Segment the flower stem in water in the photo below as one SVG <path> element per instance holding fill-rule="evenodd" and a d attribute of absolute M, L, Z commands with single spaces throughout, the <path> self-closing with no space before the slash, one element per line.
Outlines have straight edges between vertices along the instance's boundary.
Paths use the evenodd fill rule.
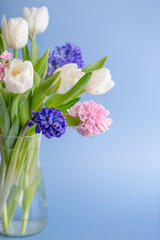
<path fill-rule="evenodd" d="M 21 234 L 24 235 L 25 235 L 28 221 L 29 209 L 26 209 L 23 213 L 22 221 Z"/>
<path fill-rule="evenodd" d="M 3 208 L 2 216 L 3 226 L 3 233 L 6 234 L 8 230 L 8 223 L 7 212 L 7 208 L 6 203 Z"/>

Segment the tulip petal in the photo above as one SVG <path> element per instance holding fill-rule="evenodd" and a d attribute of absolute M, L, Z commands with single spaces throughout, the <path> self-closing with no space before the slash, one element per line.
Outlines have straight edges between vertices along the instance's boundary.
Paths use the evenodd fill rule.
<path fill-rule="evenodd" d="M 26 7 L 24 8 L 23 9 L 23 18 L 28 22 L 29 30 L 29 31 L 33 33 L 34 31 L 34 22 L 33 17 L 35 13 L 34 13 L 36 8 L 32 8 L 32 12 L 29 8 Z"/>
<path fill-rule="evenodd" d="M 45 31 L 47 27 L 49 22 L 49 18 L 48 9 L 45 7 L 40 7 L 38 10 L 36 15 L 35 16 L 35 29 L 36 33 L 40 33 Z"/>

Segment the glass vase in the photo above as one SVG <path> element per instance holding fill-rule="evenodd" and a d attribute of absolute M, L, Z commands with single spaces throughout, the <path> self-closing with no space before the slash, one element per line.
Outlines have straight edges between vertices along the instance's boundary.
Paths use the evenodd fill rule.
<path fill-rule="evenodd" d="M 41 140 L 41 135 L 35 134 L 31 136 L 12 137 L 8 136 L 0 135 L 0 150 L 1 154 L 0 169 L 0 234 L 15 237 L 19 237 L 32 235 L 38 233 L 44 229 L 47 223 L 47 203 L 45 189 L 39 159 L 40 144 Z"/>

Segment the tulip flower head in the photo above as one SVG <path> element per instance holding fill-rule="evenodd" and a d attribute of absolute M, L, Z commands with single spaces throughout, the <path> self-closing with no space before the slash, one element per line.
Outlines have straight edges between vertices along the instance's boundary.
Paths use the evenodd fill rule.
<path fill-rule="evenodd" d="M 12 48 L 15 50 L 23 48 L 27 43 L 28 41 L 28 25 L 27 21 L 22 18 L 18 17 L 19 18 L 10 18 L 8 23 L 7 25 L 7 21 L 5 15 L 2 18 L 1 24 L 2 26 L 2 34 L 5 41 L 8 47 Z"/>
<path fill-rule="evenodd" d="M 23 93 L 27 91 L 28 89 L 32 88 L 33 84 L 33 66 L 31 62 L 30 61 L 26 61 L 22 62 L 22 61 L 18 59 L 14 59 L 8 64 L 8 68 L 5 69 L 5 75 L 4 80 L 6 87 L 8 90 L 9 91 L 16 94 L 19 93 Z"/>
<path fill-rule="evenodd" d="M 110 73 L 109 69 L 105 68 L 101 68 L 101 69 L 96 70 L 92 72 L 92 75 L 88 83 L 85 88 L 85 90 L 88 94 L 93 95 L 98 95 L 103 94 L 110 90 L 115 84 L 113 80 L 110 78 L 112 78 Z"/>
<path fill-rule="evenodd" d="M 48 25 L 49 21 L 49 15 L 48 10 L 45 6 L 39 8 L 33 7 L 29 9 L 30 8 L 26 8 L 28 7 L 23 8 L 23 18 L 28 22 L 29 28 L 29 32 L 34 33 L 32 34 L 40 33 L 44 32 L 46 29 Z"/>
<path fill-rule="evenodd" d="M 61 82 L 59 87 L 57 93 L 62 94 L 66 93 L 67 92 L 77 83 L 79 79 L 85 75 L 86 74 L 82 72 L 80 68 L 78 68 L 77 64 L 73 63 L 69 63 L 59 68 L 55 71 L 55 73 L 60 71 L 59 77 L 61 77 Z M 56 80 L 55 84 L 57 82 Z"/>

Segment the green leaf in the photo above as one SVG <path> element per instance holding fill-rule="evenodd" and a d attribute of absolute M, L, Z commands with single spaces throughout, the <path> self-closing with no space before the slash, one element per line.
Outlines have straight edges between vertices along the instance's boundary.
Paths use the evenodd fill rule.
<path fill-rule="evenodd" d="M 58 98 L 54 101 L 53 102 L 53 106 L 55 106 L 55 108 L 59 108 L 61 105 L 66 104 L 70 101 L 74 99 L 80 91 L 84 89 L 84 88 L 90 79 L 90 78 L 92 74 L 93 73 L 88 73 L 84 75 L 73 87 L 73 88 L 66 93 L 64 94 L 60 94 Z"/>
<path fill-rule="evenodd" d="M 52 95 L 47 98 L 44 105 L 46 105 L 44 106 L 51 108 L 49 107 L 53 107 L 53 103 L 54 103 L 56 99 L 59 99 L 60 94 L 56 94 L 56 93 Z"/>
<path fill-rule="evenodd" d="M 56 93 L 60 85 L 61 79 L 61 77 L 56 83 L 43 94 L 40 101 L 38 105 L 39 108 L 45 100 L 47 96 L 51 96 L 46 100 L 47 104 L 50 103 L 52 103 L 58 95 L 57 93 Z"/>
<path fill-rule="evenodd" d="M 100 60 L 87 66 L 82 69 L 82 71 L 86 73 L 94 71 L 99 69 L 103 67 L 108 57 L 108 54 L 107 56 Z"/>
<path fill-rule="evenodd" d="M 61 77 L 53 86 L 46 91 L 46 94 L 47 96 L 51 96 L 56 93 L 59 87 L 61 82 Z"/>
<path fill-rule="evenodd" d="M 7 108 L 9 107 L 11 94 L 6 88 L 2 88 L 1 91 L 1 93 L 6 104 Z"/>
<path fill-rule="evenodd" d="M 29 60 L 30 62 L 30 57 L 28 47 L 26 44 L 22 49 L 23 61 Z"/>
<path fill-rule="evenodd" d="M 32 110 L 36 111 L 38 106 L 39 106 L 39 102 L 41 101 L 41 97 L 43 97 L 43 95 L 53 83 L 57 78 L 60 72 L 55 73 L 53 76 L 53 74 L 46 80 L 37 87 L 35 89 L 33 94 L 32 109 Z"/>
<path fill-rule="evenodd" d="M 34 70 L 41 76 L 43 73 L 47 65 L 48 61 L 49 54 L 49 50 L 46 51 L 46 52 L 38 61 L 34 66 Z"/>
<path fill-rule="evenodd" d="M 68 103 L 59 107 L 59 110 L 62 112 L 67 111 L 65 110 L 70 109 L 74 104 L 75 106 L 75 102 L 76 104 L 80 99 L 81 98 L 76 98 L 74 99 Z M 51 105 L 50 107 L 52 107 Z"/>
<path fill-rule="evenodd" d="M 34 134 L 35 134 L 35 125 L 31 127 L 30 127 L 26 135 L 26 136 L 30 136 Z"/>
<path fill-rule="evenodd" d="M 5 51 L 3 50 L 7 50 L 8 52 L 8 48 L 6 43 L 1 33 L 0 34 L 0 55 Z"/>
<path fill-rule="evenodd" d="M 44 81 L 47 75 L 48 68 L 48 64 L 47 64 L 45 69 L 41 76 L 42 81 Z"/>
<path fill-rule="evenodd" d="M 19 116 L 22 128 L 24 126 L 31 117 L 31 110 L 30 97 L 28 97 L 24 103 L 24 104 L 20 106 Z"/>
<path fill-rule="evenodd" d="M 12 124 L 10 129 L 9 132 L 8 137 L 5 143 L 7 147 L 7 148 L 12 149 L 12 148 L 14 145 L 15 138 L 14 137 L 18 136 L 18 135 L 20 128 L 20 124 L 18 116 L 16 115 L 14 118 L 13 124 Z"/>
<path fill-rule="evenodd" d="M 31 91 L 30 89 L 22 94 L 20 94 L 20 96 L 19 105 L 22 106 L 25 102 L 27 98 L 28 98 Z"/>
<path fill-rule="evenodd" d="M 36 42 L 30 34 L 29 37 L 32 43 L 31 59 L 32 64 L 35 65 L 39 59 L 39 49 Z"/>
<path fill-rule="evenodd" d="M 38 87 L 40 84 L 41 83 L 41 79 L 39 75 L 35 70 L 34 72 L 34 77 L 33 84 L 33 88 Z"/>
<path fill-rule="evenodd" d="M 21 94 L 17 94 L 16 96 L 15 94 L 15 97 L 12 102 L 10 113 L 11 118 L 11 122 L 13 122 L 15 115 L 19 114 L 18 113 L 18 109 L 19 105 L 18 106 L 20 95 Z"/>
<path fill-rule="evenodd" d="M 70 116 L 69 117 L 65 117 L 67 122 L 68 126 L 76 126 L 80 124 L 81 122 L 81 120 L 79 118 Z"/>
<path fill-rule="evenodd" d="M 10 127 L 10 117 L 8 112 L 7 109 L 5 102 L 1 93 L 0 94 L 0 110 L 1 126 L 1 130 L 2 134 L 7 135 L 9 131 Z"/>

